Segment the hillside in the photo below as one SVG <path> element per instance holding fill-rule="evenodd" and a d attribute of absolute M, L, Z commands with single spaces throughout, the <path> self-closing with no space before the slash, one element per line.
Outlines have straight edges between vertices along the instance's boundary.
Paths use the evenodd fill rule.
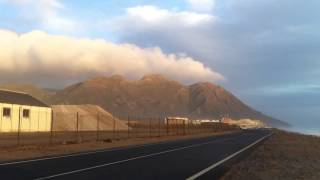
<path fill-rule="evenodd" d="M 285 126 L 287 124 L 256 111 L 243 103 L 233 95 L 221 87 L 210 83 L 199 83 L 189 86 L 185 86 L 175 81 L 170 80 L 160 75 L 148 75 L 139 80 L 127 80 L 120 76 L 104 77 L 100 77 L 92 79 L 72 85 L 54 94 L 48 101 L 53 104 L 95 104 L 100 106 L 117 116 L 127 116 L 127 115 L 139 117 L 172 116 L 187 116 L 193 118 L 219 118 L 226 115 L 236 119 L 245 118 L 260 119 L 273 126 Z"/>
<path fill-rule="evenodd" d="M 45 102 L 48 102 L 49 98 L 55 94 L 55 92 L 51 90 L 48 90 L 42 89 L 30 84 L 15 84 L 11 83 L 9 84 L 4 84 L 0 85 L 0 89 L 4 89 L 14 91 L 24 92 L 29 94 L 36 98 Z"/>

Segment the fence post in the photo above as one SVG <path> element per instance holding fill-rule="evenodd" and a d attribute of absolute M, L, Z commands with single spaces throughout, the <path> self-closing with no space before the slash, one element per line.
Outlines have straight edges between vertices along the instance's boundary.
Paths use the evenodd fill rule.
<path fill-rule="evenodd" d="M 198 122 L 195 122 L 194 129 L 194 133 L 197 134 L 198 134 L 198 130 L 199 132 L 198 128 L 198 124 L 199 126 Z"/>
<path fill-rule="evenodd" d="M 151 118 L 149 118 L 149 137 L 153 137 L 151 135 Z"/>
<path fill-rule="evenodd" d="M 79 112 L 77 112 L 76 119 L 76 137 L 77 135 L 76 139 L 77 137 L 77 142 L 79 142 Z"/>
<path fill-rule="evenodd" d="M 203 124 L 201 123 L 200 122 L 201 127 L 200 128 L 200 134 L 203 134 L 205 132 L 205 128 Z"/>
<path fill-rule="evenodd" d="M 169 134 L 169 122 L 168 118 L 165 119 L 166 125 L 166 133 L 168 137 Z"/>
<path fill-rule="evenodd" d="M 159 124 L 158 131 L 158 135 L 160 138 L 161 134 L 161 121 L 159 116 L 158 121 L 158 126 Z"/>
<path fill-rule="evenodd" d="M 19 109 L 19 116 L 18 127 L 17 142 L 18 147 L 20 144 L 20 133 L 21 119 L 21 106 Z M 10 112 L 11 114 L 10 115 L 12 116 L 12 112 Z"/>
<path fill-rule="evenodd" d="M 184 120 L 183 123 L 183 135 L 186 135 L 186 125 Z"/>
<path fill-rule="evenodd" d="M 176 134 L 179 135 L 179 122 L 176 118 Z"/>
<path fill-rule="evenodd" d="M 99 111 L 97 114 L 97 128 L 96 141 L 99 141 L 99 135 L 100 131 L 99 133 L 100 130 L 100 126 L 99 128 L 100 124 L 100 122 Z"/>
<path fill-rule="evenodd" d="M 114 115 L 112 116 L 113 118 L 113 139 L 117 138 L 116 137 L 116 121 Z"/>
<path fill-rule="evenodd" d="M 130 118 L 128 114 L 127 120 L 127 124 L 128 128 L 127 133 L 127 138 L 130 138 Z"/>
<path fill-rule="evenodd" d="M 51 112 L 51 121 L 50 134 L 50 144 L 52 144 L 53 136 L 53 126 L 54 116 L 53 118 L 54 114 L 52 109 Z"/>
<path fill-rule="evenodd" d="M 194 122 L 195 121 L 191 120 L 191 134 L 194 134 Z"/>
<path fill-rule="evenodd" d="M 190 128 L 190 120 L 188 120 L 187 125 L 187 134 L 189 134 Z"/>

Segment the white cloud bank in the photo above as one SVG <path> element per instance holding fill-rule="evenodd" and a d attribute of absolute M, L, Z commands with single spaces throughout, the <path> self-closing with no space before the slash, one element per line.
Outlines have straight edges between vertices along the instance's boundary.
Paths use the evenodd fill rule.
<path fill-rule="evenodd" d="M 119 74 L 131 78 L 139 78 L 145 74 L 156 73 L 163 74 L 172 79 L 187 83 L 192 83 L 198 81 L 214 81 L 224 79 L 222 75 L 205 66 L 200 62 L 189 57 L 183 57 L 173 54 L 166 54 L 162 52 L 160 48 L 141 48 L 131 44 L 116 44 L 100 39 L 82 39 L 65 36 L 51 35 L 41 31 L 34 31 L 19 35 L 14 32 L 0 29 L 0 81 L 26 81 L 48 86 L 61 85 L 93 76 Z"/>

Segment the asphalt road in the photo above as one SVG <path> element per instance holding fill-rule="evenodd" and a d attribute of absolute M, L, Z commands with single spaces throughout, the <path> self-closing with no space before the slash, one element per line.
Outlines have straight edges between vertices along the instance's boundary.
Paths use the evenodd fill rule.
<path fill-rule="evenodd" d="M 6 179 L 10 180 L 21 179 L 91 179 L 89 180 L 98 179 L 162 179 L 192 179 L 196 178 L 201 179 L 214 179 L 214 174 L 219 164 L 234 156 L 252 146 L 259 142 L 272 133 L 267 130 L 250 130 L 226 135 L 187 140 L 172 141 L 163 143 L 158 143 L 139 146 L 132 146 L 127 148 L 111 149 L 100 151 L 63 156 L 6 163 L 0 164 L 0 179 Z"/>

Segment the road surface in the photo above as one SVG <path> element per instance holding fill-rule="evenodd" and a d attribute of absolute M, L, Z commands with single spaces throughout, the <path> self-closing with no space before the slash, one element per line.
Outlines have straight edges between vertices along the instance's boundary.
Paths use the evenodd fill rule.
<path fill-rule="evenodd" d="M 4 163 L 0 164 L 0 179 L 74 179 L 78 180 L 83 179 L 140 179 L 162 179 L 214 179 L 221 169 L 222 164 L 226 161 L 238 156 L 249 148 L 271 135 L 271 131 L 265 130 L 251 130 L 231 134 L 187 140 L 182 140 L 128 147 L 128 148 L 109 149 L 93 152 L 81 153 L 62 156 L 43 158 L 14 162 Z"/>

